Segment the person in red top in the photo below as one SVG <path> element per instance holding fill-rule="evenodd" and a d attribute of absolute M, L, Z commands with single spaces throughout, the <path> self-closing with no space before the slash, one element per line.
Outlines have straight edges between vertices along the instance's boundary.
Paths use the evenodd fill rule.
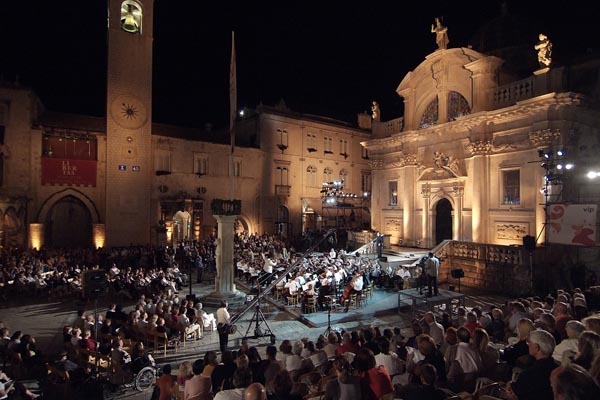
<path fill-rule="evenodd" d="M 91 332 L 90 330 L 86 330 L 82 339 L 80 339 L 79 343 L 78 343 L 80 347 L 89 351 L 89 352 L 93 352 L 95 351 L 97 346 L 97 342 L 91 338 Z"/>
<path fill-rule="evenodd" d="M 394 390 L 390 376 L 386 368 L 382 365 L 377 366 L 374 354 L 369 348 L 361 348 L 356 355 L 354 361 L 355 367 L 358 371 L 363 383 L 363 399 L 378 399 L 385 395 L 393 392 Z"/>
<path fill-rule="evenodd" d="M 477 316 L 477 314 L 473 312 L 468 312 L 466 315 L 466 322 L 464 326 L 472 333 L 476 328 L 483 328 L 479 322 Z"/>
<path fill-rule="evenodd" d="M 157 379 L 156 384 L 160 391 L 160 395 L 159 400 L 172 400 L 172 389 L 176 381 L 177 377 L 171 374 L 172 369 L 170 364 L 165 364 L 162 368 L 162 375 Z"/>
<path fill-rule="evenodd" d="M 346 354 L 344 353 L 349 352 L 355 354 L 358 352 L 359 348 L 352 340 L 351 334 L 348 332 L 344 332 L 342 338 L 342 343 L 338 347 L 336 350 L 336 354 L 341 355 Z"/>

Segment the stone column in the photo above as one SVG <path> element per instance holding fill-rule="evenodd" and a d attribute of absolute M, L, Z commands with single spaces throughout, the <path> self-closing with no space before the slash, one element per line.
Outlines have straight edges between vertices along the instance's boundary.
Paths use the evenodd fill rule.
<path fill-rule="evenodd" d="M 216 257 L 217 275 L 215 279 L 215 293 L 219 295 L 226 296 L 236 292 L 235 285 L 233 281 L 234 274 L 233 271 L 234 267 L 233 263 L 234 237 L 234 224 L 237 216 L 233 215 L 213 215 L 218 223 L 218 234 L 216 252 Z"/>
<path fill-rule="evenodd" d="M 236 267 L 234 264 L 234 238 L 235 220 L 241 213 L 241 201 L 237 200 L 226 200 L 214 199 L 211 205 L 213 216 L 218 221 L 218 235 L 216 245 L 216 262 L 215 291 L 201 300 L 209 306 L 218 307 L 220 302 L 224 300 L 231 305 L 238 305 L 243 303 L 245 299 L 245 294 L 241 292 L 237 291 L 234 281 L 234 270 Z"/>
<path fill-rule="evenodd" d="M 431 213 L 430 206 L 431 188 L 430 184 L 427 183 L 422 186 L 421 190 L 421 194 L 423 198 L 423 208 L 422 231 L 422 237 L 421 242 L 419 247 L 430 248 L 433 241 L 431 233 Z"/>

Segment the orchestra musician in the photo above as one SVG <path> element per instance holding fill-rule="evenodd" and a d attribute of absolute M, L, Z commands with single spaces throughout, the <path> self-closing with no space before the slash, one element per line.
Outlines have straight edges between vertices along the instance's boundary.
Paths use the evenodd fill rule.
<path fill-rule="evenodd" d="M 340 302 L 341 304 L 345 304 L 344 312 L 348 312 L 350 303 L 350 297 L 354 294 L 361 295 L 362 293 L 364 283 L 362 273 L 363 272 L 357 271 L 354 275 L 348 286 L 345 291 Z"/>

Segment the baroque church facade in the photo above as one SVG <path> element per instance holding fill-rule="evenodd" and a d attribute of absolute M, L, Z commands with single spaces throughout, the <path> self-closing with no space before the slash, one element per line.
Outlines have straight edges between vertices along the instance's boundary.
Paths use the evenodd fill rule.
<path fill-rule="evenodd" d="M 432 248 L 446 239 L 508 246 L 550 243 L 594 247 L 598 242 L 596 219 L 600 192 L 597 179 L 591 180 L 599 165 L 595 157 L 600 145 L 598 98 L 597 61 L 587 60 L 579 65 L 554 67 L 543 65 L 522 77 L 505 67 L 505 59 L 466 48 L 437 49 L 403 78 L 395 92 L 404 99 L 404 115 L 400 118 L 383 122 L 373 121 L 373 137 L 363 144 L 368 151 L 372 170 L 372 228 L 391 235 L 391 242 L 409 246 Z M 559 203 L 588 214 L 569 221 L 555 219 L 549 208 Z M 588 238 L 573 239 L 584 231 Z M 536 51 L 532 45 L 529 50 L 535 57 Z M 572 236 L 563 237 L 569 230 Z"/>

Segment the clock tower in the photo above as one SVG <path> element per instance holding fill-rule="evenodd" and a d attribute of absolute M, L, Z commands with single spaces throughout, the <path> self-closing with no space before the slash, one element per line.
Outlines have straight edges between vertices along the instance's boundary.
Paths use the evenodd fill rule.
<path fill-rule="evenodd" d="M 151 131 L 152 89 L 153 4 L 153 0 L 108 0 L 108 29 L 106 143 L 106 187 L 105 216 L 106 246 L 114 246 L 136 244 L 146 244 L 150 242 L 151 203 L 150 198 L 153 168 Z"/>

